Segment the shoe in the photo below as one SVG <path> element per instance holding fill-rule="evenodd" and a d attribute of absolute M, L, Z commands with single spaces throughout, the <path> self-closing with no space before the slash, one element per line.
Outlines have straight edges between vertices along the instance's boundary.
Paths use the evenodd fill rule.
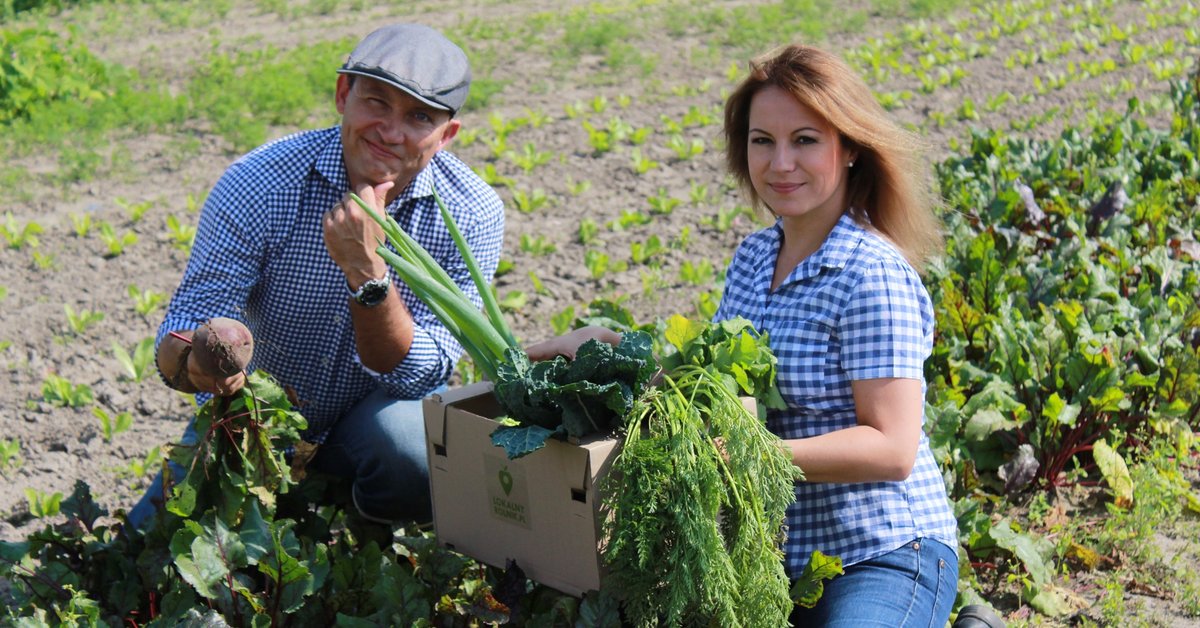
<path fill-rule="evenodd" d="M 972 604 L 961 608 L 951 628 L 1005 628 L 1006 624 L 996 612 L 988 606 L 977 604 Z"/>

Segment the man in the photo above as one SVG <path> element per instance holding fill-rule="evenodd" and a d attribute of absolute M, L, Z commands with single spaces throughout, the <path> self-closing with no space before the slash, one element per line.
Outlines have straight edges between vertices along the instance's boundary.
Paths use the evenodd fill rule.
<path fill-rule="evenodd" d="M 341 126 L 298 133 L 264 145 L 235 162 L 214 187 L 203 208 L 191 257 L 158 335 L 157 361 L 164 375 L 179 373 L 168 386 L 201 395 L 231 395 L 246 383 L 243 372 L 228 378 L 203 369 L 189 354 L 187 339 L 202 322 L 220 316 L 244 320 L 256 339 L 252 369 L 264 370 L 295 391 L 298 407 L 310 425 L 303 439 L 320 445 L 308 468 L 352 478 L 352 501 L 365 518 L 382 522 L 430 519 L 428 477 L 420 399 L 446 383 L 463 349 L 375 252 L 383 230 L 348 197 L 352 190 L 378 211 L 387 211 L 431 253 L 478 305 L 480 297 L 435 205 L 433 186 L 451 211 L 485 274 L 492 275 L 497 267 L 503 232 L 503 205 L 493 190 L 445 148 L 461 127 L 455 116 L 466 100 L 471 76 L 465 53 L 435 30 L 415 24 L 396 24 L 374 31 L 361 41 L 338 71 L 335 100 Z M 162 496 L 161 477 L 129 515 L 131 525 L 141 526 Z M 190 428 L 184 442 L 196 439 Z"/>

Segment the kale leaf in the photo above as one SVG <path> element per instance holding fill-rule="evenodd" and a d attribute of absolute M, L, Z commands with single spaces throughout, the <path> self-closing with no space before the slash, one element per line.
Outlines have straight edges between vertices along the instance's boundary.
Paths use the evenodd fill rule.
<path fill-rule="evenodd" d="M 560 356 L 550 360 L 533 362 L 519 349 L 508 349 L 506 362 L 498 368 L 494 394 L 510 418 L 519 422 L 519 426 L 502 426 L 492 433 L 493 444 L 504 447 L 509 458 L 514 459 L 540 449 L 551 436 L 583 437 L 590 434 L 608 432 L 632 409 L 635 399 L 641 395 L 657 370 L 650 336 L 642 331 L 625 332 L 618 347 L 591 339 L 580 346 L 573 361 Z"/>

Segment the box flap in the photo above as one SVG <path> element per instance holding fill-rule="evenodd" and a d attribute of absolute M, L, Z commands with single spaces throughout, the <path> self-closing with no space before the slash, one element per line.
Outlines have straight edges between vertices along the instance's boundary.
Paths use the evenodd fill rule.
<path fill-rule="evenodd" d="M 494 383 L 488 381 L 481 381 L 469 385 L 449 389 L 443 392 L 431 394 L 423 400 L 423 412 L 428 442 L 438 448 L 444 449 L 446 437 L 445 420 L 447 408 L 453 404 L 491 392 Z"/>

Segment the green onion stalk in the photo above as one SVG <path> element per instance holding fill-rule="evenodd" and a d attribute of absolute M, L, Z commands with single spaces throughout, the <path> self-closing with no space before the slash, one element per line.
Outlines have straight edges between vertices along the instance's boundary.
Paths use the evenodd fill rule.
<path fill-rule="evenodd" d="M 498 365 L 506 361 L 505 352 L 519 346 L 501 313 L 498 303 L 451 214 L 434 187 L 433 196 L 448 229 L 465 262 L 484 304 L 482 313 L 436 260 L 390 216 L 378 213 L 353 192 L 350 197 L 382 227 L 395 252 L 381 242 L 376 251 L 454 336 L 488 379 L 496 382 Z"/>

